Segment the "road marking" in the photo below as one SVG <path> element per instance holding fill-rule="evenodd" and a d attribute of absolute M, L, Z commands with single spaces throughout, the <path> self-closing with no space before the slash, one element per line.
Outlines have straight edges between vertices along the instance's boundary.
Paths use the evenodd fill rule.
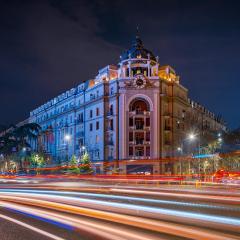
<path fill-rule="evenodd" d="M 37 228 L 25 223 L 10 217 L 0 214 L 0 218 L 2 218 L 6 220 L 10 221 L 24 227 L 28 229 L 36 232 L 43 235 L 55 240 L 65 240 L 65 239 L 52 234 Z"/>

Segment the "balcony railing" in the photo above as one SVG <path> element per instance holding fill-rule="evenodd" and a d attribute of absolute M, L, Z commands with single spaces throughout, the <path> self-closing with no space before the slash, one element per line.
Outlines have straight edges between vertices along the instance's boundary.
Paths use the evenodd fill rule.
<path fill-rule="evenodd" d="M 114 141 L 113 140 L 109 140 L 105 143 L 107 143 L 107 145 L 113 146 L 114 145 Z"/>
<path fill-rule="evenodd" d="M 150 115 L 150 111 L 146 111 L 137 110 L 129 112 L 130 115 Z"/>
<path fill-rule="evenodd" d="M 164 145 L 170 145 L 171 143 L 171 141 L 167 140 L 166 139 L 164 143 L 166 144 Z"/>
<path fill-rule="evenodd" d="M 83 123 L 83 119 L 77 119 L 76 122 L 78 124 Z"/>
<path fill-rule="evenodd" d="M 85 132 L 81 131 L 76 133 L 76 137 L 84 137 L 84 133 Z"/>
<path fill-rule="evenodd" d="M 143 139 L 139 140 L 134 141 L 136 142 L 136 145 L 141 145 L 145 142 L 144 141 Z"/>
<path fill-rule="evenodd" d="M 107 114 L 107 116 L 113 116 L 113 114 L 114 116 L 113 111 L 108 111 Z"/>

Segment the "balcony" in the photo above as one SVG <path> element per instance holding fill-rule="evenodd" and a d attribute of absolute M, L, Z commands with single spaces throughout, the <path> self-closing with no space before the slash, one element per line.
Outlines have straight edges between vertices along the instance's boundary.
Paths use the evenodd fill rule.
<path fill-rule="evenodd" d="M 171 141 L 169 140 L 165 140 L 164 144 L 167 145 L 171 145 Z"/>
<path fill-rule="evenodd" d="M 106 144 L 110 146 L 114 146 L 114 141 L 112 140 L 108 140 L 107 139 Z"/>
<path fill-rule="evenodd" d="M 77 118 L 76 123 L 79 124 L 83 123 L 83 119 L 78 119 Z"/>
<path fill-rule="evenodd" d="M 76 136 L 77 138 L 84 137 L 84 131 L 79 131 L 81 132 L 76 132 Z"/>
<path fill-rule="evenodd" d="M 108 113 L 107 111 L 107 116 L 110 117 L 114 115 L 113 112 L 114 111 L 109 111 Z"/>
<path fill-rule="evenodd" d="M 107 131 L 114 131 L 114 128 L 110 126 L 108 126 L 107 129 Z"/>
<path fill-rule="evenodd" d="M 171 127 L 169 126 L 165 126 L 164 130 L 166 131 L 170 131 L 171 129 Z"/>
<path fill-rule="evenodd" d="M 114 159 L 114 157 L 112 156 L 108 156 L 108 161 L 113 161 Z"/>
<path fill-rule="evenodd" d="M 135 141 L 136 143 L 134 144 L 139 145 L 143 145 L 144 143 L 144 139 L 139 139 Z"/>
<path fill-rule="evenodd" d="M 135 125 L 135 129 L 138 130 L 143 130 L 144 129 L 144 125 Z"/>
<path fill-rule="evenodd" d="M 129 112 L 129 115 L 139 115 L 143 116 L 144 115 L 149 116 L 150 115 L 150 111 L 146 111 L 137 110 Z"/>
<path fill-rule="evenodd" d="M 163 116 L 169 116 L 170 114 L 170 112 L 168 111 L 164 111 L 163 114 Z"/>

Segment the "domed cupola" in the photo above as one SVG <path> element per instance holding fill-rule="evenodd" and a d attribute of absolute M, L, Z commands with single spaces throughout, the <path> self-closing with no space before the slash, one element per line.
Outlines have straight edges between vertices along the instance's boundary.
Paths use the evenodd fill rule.
<path fill-rule="evenodd" d="M 149 56 L 151 60 L 156 62 L 156 59 L 153 53 L 150 51 L 144 48 L 143 42 L 142 41 L 139 36 L 136 36 L 135 41 L 133 43 L 131 48 L 123 53 L 121 56 L 121 61 L 128 60 L 126 59 L 132 58 L 130 59 L 139 58 L 148 59 Z"/>

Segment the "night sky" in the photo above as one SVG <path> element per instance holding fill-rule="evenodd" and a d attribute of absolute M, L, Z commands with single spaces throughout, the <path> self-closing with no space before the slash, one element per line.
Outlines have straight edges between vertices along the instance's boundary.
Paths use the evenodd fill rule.
<path fill-rule="evenodd" d="M 27 118 L 30 111 L 54 97 L 88 79 L 95 77 L 99 69 L 109 64 L 118 63 L 119 57 L 124 50 L 130 47 L 136 33 L 136 26 L 139 26 L 140 34 L 146 48 L 153 51 L 159 59 L 161 65 L 170 64 L 180 76 L 181 83 L 189 89 L 189 96 L 194 100 L 204 105 L 213 112 L 222 114 L 229 127 L 234 128 L 240 126 L 240 99 L 239 95 L 240 85 L 240 6 L 237 1 L 183 1 L 153 1 L 149 0 L 145 1 L 86 1 L 80 0 L 50 1 L 14 1 L 9 0 L 0 2 L 0 124 L 16 123 Z"/>

